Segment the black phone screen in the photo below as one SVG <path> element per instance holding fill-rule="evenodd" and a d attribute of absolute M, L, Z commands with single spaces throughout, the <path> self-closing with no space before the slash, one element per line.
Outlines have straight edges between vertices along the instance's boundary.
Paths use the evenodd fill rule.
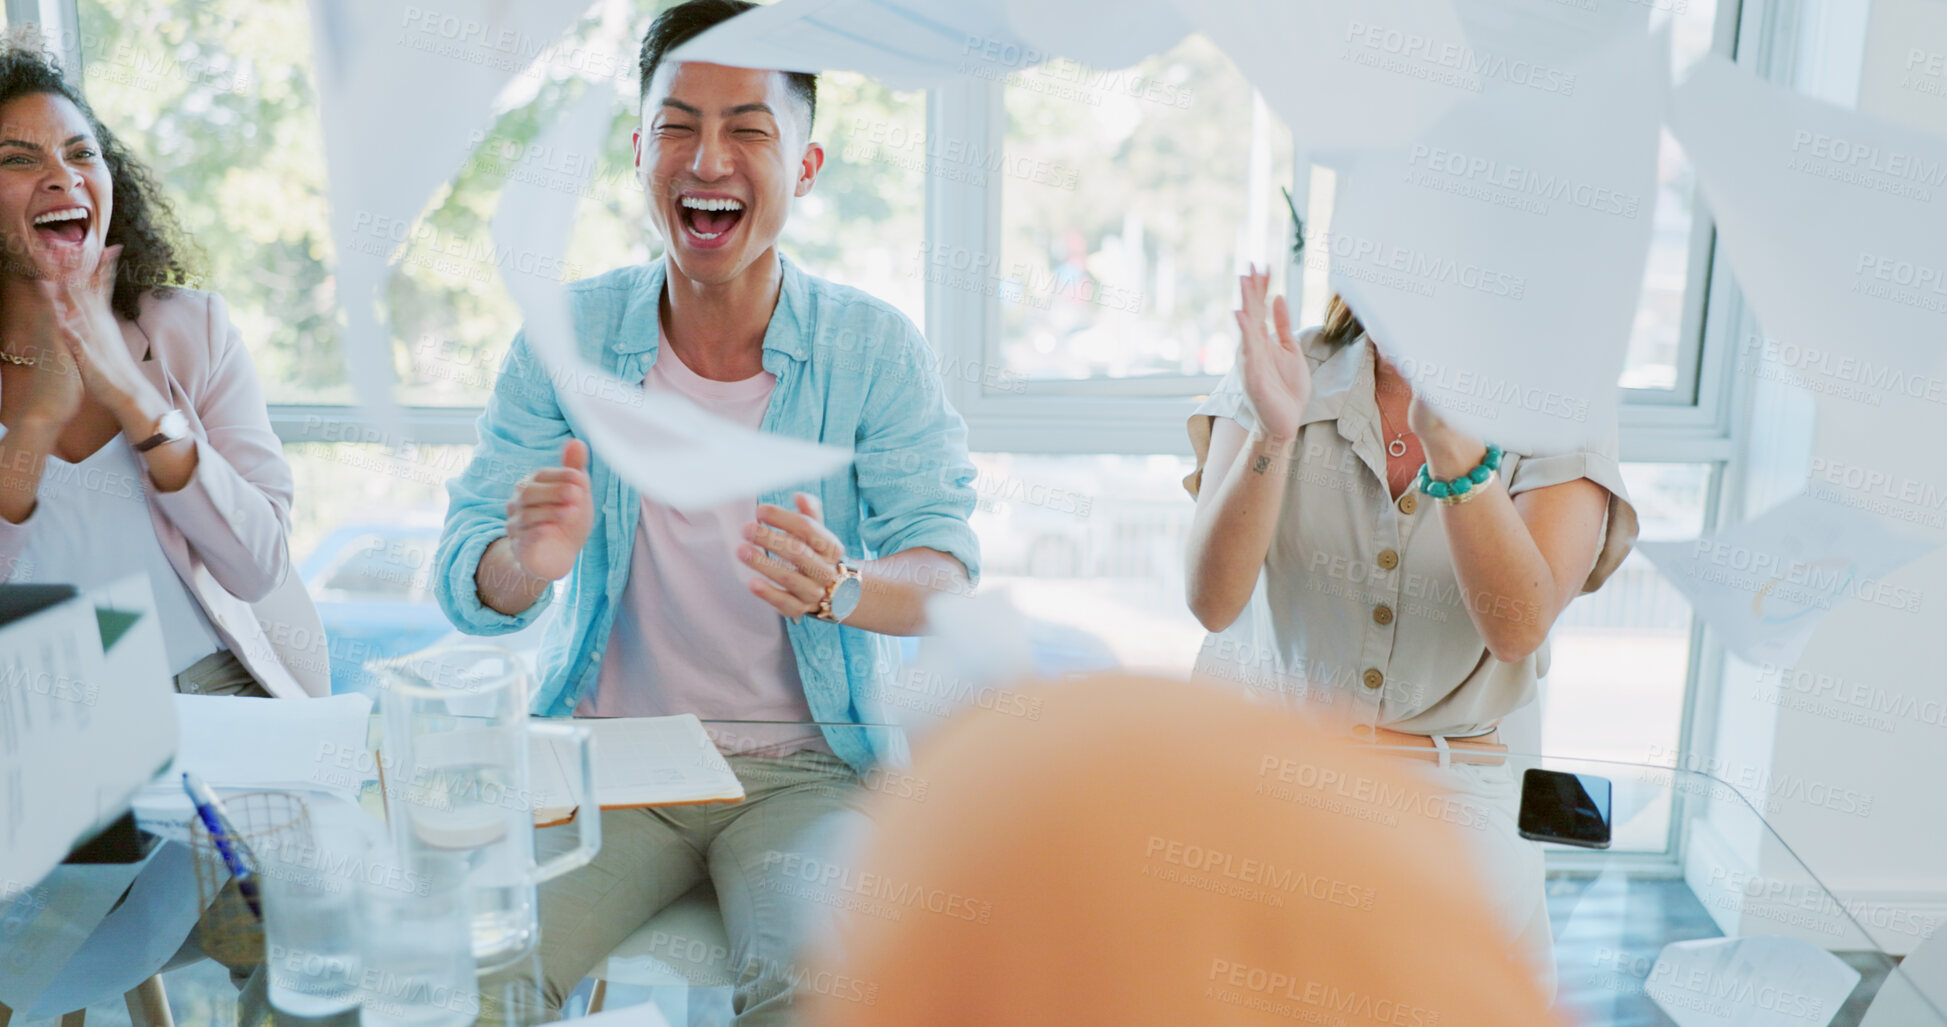
<path fill-rule="evenodd" d="M 1594 848 L 1607 848 L 1611 840 L 1611 782 L 1604 777 L 1528 768 L 1524 774 L 1521 806 L 1518 821 L 1519 832 L 1523 838 Z"/>

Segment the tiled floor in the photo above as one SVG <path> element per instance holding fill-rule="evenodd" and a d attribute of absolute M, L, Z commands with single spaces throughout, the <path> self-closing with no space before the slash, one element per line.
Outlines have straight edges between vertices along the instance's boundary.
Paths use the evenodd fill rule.
<path fill-rule="evenodd" d="M 1642 978 L 1667 941 L 1717 937 L 1721 934 L 1701 904 L 1681 881 L 1640 877 L 1556 875 L 1550 879 L 1549 904 L 1559 969 L 1558 1004 L 1587 1027 L 1662 1027 L 1673 1024 L 1641 990 Z M 234 992 L 223 969 L 208 961 L 169 974 L 165 981 L 178 1027 L 230 1027 L 234 1016 Z M 1883 962 L 1860 955 L 1847 960 L 1863 973 L 1861 983 L 1831 1022 L 1832 1027 L 1856 1027 L 1883 978 Z M 727 989 L 711 989 L 722 994 L 696 995 L 689 1005 L 690 1027 L 712 1027 L 727 1020 Z M 120 1002 L 89 1008 L 87 1027 L 129 1027 L 129 1017 Z M 650 999 L 618 988 L 611 991 L 610 1008 Z M 11 1027 L 54 1027 L 54 1021 L 29 1022 L 17 1019 Z"/>

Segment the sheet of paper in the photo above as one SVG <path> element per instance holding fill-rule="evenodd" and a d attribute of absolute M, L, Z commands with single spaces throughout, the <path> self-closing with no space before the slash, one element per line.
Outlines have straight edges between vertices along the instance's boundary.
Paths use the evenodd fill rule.
<path fill-rule="evenodd" d="M 0 892 L 34 882 L 58 864 L 73 844 L 121 816 L 132 796 L 169 761 L 178 744 L 162 637 L 147 576 L 138 573 L 49 606 L 53 596 L 33 587 L 9 589 L 7 623 L 0 630 Z M 103 652 L 102 611 L 135 617 Z"/>
<path fill-rule="evenodd" d="M 1490 82 L 1521 74 L 1512 58 L 1479 50 L 1467 37 L 1450 0 L 1309 0 L 1266 4 L 1252 0 L 1175 0 L 1178 8 L 1194 27 L 1219 45 L 1290 127 L 1298 150 L 1311 151 L 1398 144 L 1422 132 L 1455 105 L 1480 93 Z"/>
<path fill-rule="evenodd" d="M 1312 243 L 1321 256 L 1329 252 L 1332 287 L 1343 295 L 1418 394 L 1465 432 L 1525 453 L 1559 451 L 1613 432 L 1620 374 L 1641 288 L 1652 225 L 1659 122 L 1668 86 L 1668 41 L 1660 35 L 1623 39 L 1574 68 L 1573 92 L 1495 91 L 1467 102 L 1405 147 L 1367 151 L 1353 161 L 1328 233 Z"/>
<path fill-rule="evenodd" d="M 1947 140 L 1824 103 L 1760 79 L 1714 55 L 1701 61 L 1673 96 L 1670 126 L 1693 165 L 1743 294 L 1750 300 L 1767 335 L 1798 346 L 1830 349 L 1841 339 L 1857 353 L 1917 371 L 1940 368 L 1947 356 L 1937 342 L 1947 327 Z"/>
<path fill-rule="evenodd" d="M 575 434 L 644 496 L 680 509 L 696 509 L 824 478 L 849 464 L 848 450 L 755 431 L 711 415 L 679 396 L 667 393 L 647 394 L 639 382 L 623 382 L 584 356 L 584 342 L 576 337 L 565 287 L 551 279 L 503 271 L 502 279 L 524 314 L 524 339 L 547 370 Z M 565 252 L 573 225 L 577 196 L 528 182 L 510 180 L 503 190 L 491 231 L 497 248 L 553 259 Z M 561 147 L 558 152 L 581 152 L 601 139 L 612 109 L 612 93 L 593 87 L 543 137 L 540 145 Z"/>
<path fill-rule="evenodd" d="M 1794 665 L 1823 617 L 1839 602 L 1865 602 L 1891 610 L 1918 611 L 1920 595 L 1884 582 L 1889 574 L 1937 547 L 1939 543 L 1918 537 L 1880 516 L 1807 493 L 1792 498 L 1745 523 L 1705 537 L 1687 541 L 1639 542 L 1635 546 L 1690 602 L 1695 613 L 1712 627 L 1726 648 L 1750 664 Z"/>
<path fill-rule="evenodd" d="M 1151 55 L 1166 52 L 1193 29 L 1189 21 L 1170 0 L 1004 0 L 1008 21 L 1016 35 L 1034 49 L 1102 69 L 1126 68 Z"/>
<path fill-rule="evenodd" d="M 181 740 L 174 765 L 136 796 L 135 811 L 145 827 L 160 828 L 186 820 L 192 808 L 180 784 L 180 773 L 195 773 L 218 792 L 268 790 L 317 792 L 350 798 L 376 775 L 376 763 L 366 745 L 373 702 L 368 695 L 352 694 L 296 701 L 215 696 L 175 695 Z"/>
<path fill-rule="evenodd" d="M 1901 491 L 1928 497 L 1947 493 L 1947 456 L 1935 432 L 1947 394 L 1947 245 L 1947 140 L 1808 98 L 1759 79 L 1718 57 L 1701 62 L 1673 97 L 1670 127 L 1692 162 L 1741 292 L 1756 314 L 1762 334 L 1737 340 L 1740 366 L 1806 389 L 1819 399 L 1821 436 L 1817 457 L 1868 478 L 1905 478 Z M 1896 495 L 1890 498 L 1916 524 L 1938 518 L 1940 503 L 1927 499 L 1915 504 Z M 1880 503 L 1889 497 L 1862 494 L 1860 501 Z"/>
<path fill-rule="evenodd" d="M 346 317 L 343 344 L 347 375 L 358 401 L 387 422 L 395 418 L 393 352 L 389 322 L 377 309 L 390 262 L 430 197 L 466 160 L 471 134 L 486 127 L 496 95 L 589 6 L 583 2 L 518 3 L 507 0 L 447 0 L 430 8 L 386 0 L 311 0 L 318 103 L 323 127 L 336 261 L 334 272 L 338 302 Z"/>
<path fill-rule="evenodd" d="M 1644 991 L 1678 1027 L 1751 1027 L 1768 1024 L 1825 1027 L 1838 1015 L 1840 1008 L 1859 981 L 1861 974 L 1829 951 L 1807 941 L 1776 935 L 1736 938 L 1712 938 L 1670 943 L 1660 951 L 1644 983 Z"/>
<path fill-rule="evenodd" d="M 1480 52 L 1527 63 L 1530 67 L 1488 82 L 1489 87 L 1506 86 L 1533 88 L 1537 75 L 1544 89 L 1551 78 L 1562 79 L 1573 72 L 1564 65 L 1630 36 L 1642 36 L 1649 28 L 1652 3 L 1603 3 L 1535 2 L 1531 0 L 1454 0 L 1455 11 L 1471 44 Z"/>
<path fill-rule="evenodd" d="M 702 61 L 733 66 L 809 72 L 848 70 L 872 76 L 895 90 L 921 89 L 969 74 L 999 80 L 1051 57 L 1016 36 L 1001 0 L 778 0 L 710 29 L 672 52 L 670 59 Z"/>

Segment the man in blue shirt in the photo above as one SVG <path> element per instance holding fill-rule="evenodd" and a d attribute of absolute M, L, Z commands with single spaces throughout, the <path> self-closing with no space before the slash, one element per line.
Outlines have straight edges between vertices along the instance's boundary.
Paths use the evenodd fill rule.
<path fill-rule="evenodd" d="M 544 635 L 535 713 L 616 716 L 686 713 L 743 724 L 714 732 L 747 787 L 744 803 L 602 813 L 603 848 L 593 864 L 542 886 L 540 960 L 553 1007 L 618 943 L 700 881 L 713 883 L 729 935 L 739 1024 L 782 1023 L 790 1000 L 794 948 L 846 898 L 808 886 L 803 866 L 820 862 L 817 839 L 858 819 L 856 779 L 888 748 L 884 733 L 845 725 L 882 721 L 877 704 L 898 664 L 894 636 L 921 632 L 930 595 L 967 590 L 978 573 L 978 546 L 966 520 L 976 505 L 962 419 L 947 405 L 927 343 L 888 303 L 803 273 L 776 249 L 794 198 L 810 192 L 825 156 L 810 138 L 816 81 L 808 75 L 662 60 L 670 49 L 753 5 L 736 0 L 691 0 L 659 15 L 644 40 L 635 163 L 653 224 L 667 243 L 663 258 L 569 286 L 580 352 L 623 380 L 684 396 L 727 421 L 853 450 L 852 466 L 793 495 L 781 490 L 706 510 L 674 510 L 640 496 L 580 440 L 552 379 L 517 335 L 478 427 L 480 442 L 466 471 L 454 481 L 435 569 L 437 599 L 461 631 L 490 635 L 523 629 L 555 600 L 566 605 Z M 546 830 L 536 836 L 544 855 L 566 843 Z"/>

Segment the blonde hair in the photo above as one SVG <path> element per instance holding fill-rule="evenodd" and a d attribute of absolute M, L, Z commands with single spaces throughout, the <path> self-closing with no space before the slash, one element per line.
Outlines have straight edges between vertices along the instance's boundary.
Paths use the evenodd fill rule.
<path fill-rule="evenodd" d="M 1339 294 L 1335 293 L 1330 298 L 1319 336 L 1321 341 L 1334 345 L 1342 345 L 1359 337 L 1365 330 L 1359 318 Z"/>

